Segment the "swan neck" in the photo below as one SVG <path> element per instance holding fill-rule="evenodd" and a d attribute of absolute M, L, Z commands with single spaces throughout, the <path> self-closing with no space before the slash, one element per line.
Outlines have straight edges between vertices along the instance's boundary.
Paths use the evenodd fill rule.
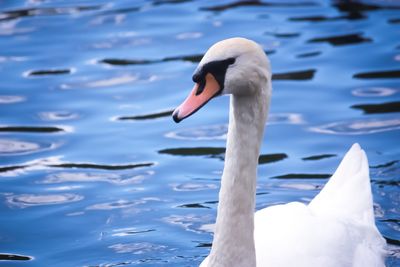
<path fill-rule="evenodd" d="M 222 176 L 216 225 L 214 236 L 213 244 L 210 255 L 210 262 L 209 267 L 246 266 L 256 266 L 256 260 L 254 238 L 254 219 L 256 186 L 258 159 L 267 115 L 268 103 L 269 98 L 261 90 L 260 94 L 249 96 L 231 96 L 229 123 L 224 171 Z"/>

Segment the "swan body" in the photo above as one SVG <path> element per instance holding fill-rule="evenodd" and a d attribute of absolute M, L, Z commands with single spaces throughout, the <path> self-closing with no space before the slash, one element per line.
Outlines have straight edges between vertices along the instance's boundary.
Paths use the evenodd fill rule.
<path fill-rule="evenodd" d="M 231 95 L 225 164 L 221 180 L 218 209 L 213 242 L 210 254 L 199 267 L 263 267 L 267 266 L 280 267 L 380 267 L 384 266 L 385 242 L 375 225 L 372 196 L 369 176 L 368 161 L 365 153 L 358 144 L 354 144 L 345 156 L 334 174 L 322 190 L 308 205 L 296 202 L 268 207 L 258 211 L 254 215 L 258 158 L 268 112 L 272 88 L 270 64 L 265 54 L 259 45 L 252 41 L 242 38 L 231 38 L 217 43 L 210 48 L 201 61 L 193 76 L 195 85 L 188 97 L 173 113 L 174 120 L 178 122 L 190 116 L 216 96 L 223 94 Z"/>

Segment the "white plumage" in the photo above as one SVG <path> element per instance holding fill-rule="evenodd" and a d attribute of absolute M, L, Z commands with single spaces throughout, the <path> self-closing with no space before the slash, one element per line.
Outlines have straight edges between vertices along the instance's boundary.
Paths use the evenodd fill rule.
<path fill-rule="evenodd" d="M 208 50 L 197 68 L 196 85 L 187 99 L 174 113 L 174 119 L 178 122 L 194 113 L 208 101 L 218 93 L 231 95 L 226 155 L 219 196 L 219 203 L 213 243 L 210 254 L 200 266 L 205 267 L 378 267 L 384 267 L 385 241 L 375 226 L 368 162 L 365 152 L 355 143 L 345 156 L 334 174 L 322 190 L 308 205 L 297 202 L 269 207 L 258 211 L 254 214 L 258 158 L 272 90 L 270 64 L 262 48 L 254 42 L 243 38 L 232 38 L 217 43 Z M 199 93 L 200 85 L 204 90 Z"/>

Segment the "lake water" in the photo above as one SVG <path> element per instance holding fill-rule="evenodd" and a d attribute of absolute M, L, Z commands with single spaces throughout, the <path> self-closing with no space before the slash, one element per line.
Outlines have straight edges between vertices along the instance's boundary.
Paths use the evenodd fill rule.
<path fill-rule="evenodd" d="M 0 0 L 0 266 L 197 266 L 208 253 L 212 239 L 210 228 L 215 219 L 228 116 L 228 96 L 215 99 L 191 118 L 179 124 L 172 122 L 171 112 L 186 96 L 192 86 L 191 76 L 199 60 L 208 47 L 219 40 L 235 36 L 251 38 L 260 43 L 271 58 L 274 76 L 271 114 L 264 139 L 259 169 L 257 208 L 296 200 L 306 202 L 318 193 L 353 142 L 359 142 L 368 153 L 378 227 L 390 245 L 387 266 L 400 266 L 400 145 L 400 3 L 395 1 L 238 1 L 214 1 L 156 0 L 152 1 Z"/>

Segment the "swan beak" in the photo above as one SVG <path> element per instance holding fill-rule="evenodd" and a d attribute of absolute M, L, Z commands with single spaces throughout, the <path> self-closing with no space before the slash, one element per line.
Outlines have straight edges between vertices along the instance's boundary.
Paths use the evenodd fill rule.
<path fill-rule="evenodd" d="M 173 114 L 173 118 L 176 123 L 178 123 L 184 119 L 188 117 L 194 113 L 207 103 L 207 102 L 220 93 L 221 89 L 216 79 L 212 74 L 208 73 L 205 78 L 204 89 L 201 84 L 197 83 L 194 86 L 190 94 L 180 106 L 174 110 Z"/>

